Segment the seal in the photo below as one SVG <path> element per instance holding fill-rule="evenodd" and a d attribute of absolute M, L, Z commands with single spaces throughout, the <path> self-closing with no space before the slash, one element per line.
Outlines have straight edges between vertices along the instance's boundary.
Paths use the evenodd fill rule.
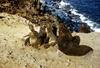
<path fill-rule="evenodd" d="M 78 36 L 74 36 L 74 38 L 71 34 L 71 33 L 68 29 L 64 24 L 65 23 L 60 23 L 59 26 L 59 35 L 57 41 L 59 50 L 66 54 L 66 55 L 77 56 L 81 56 L 86 54 L 91 51 L 92 51 L 94 50 L 90 47 L 85 45 L 79 45 L 80 43 L 80 37 Z"/>
<path fill-rule="evenodd" d="M 40 38 L 39 37 L 39 33 L 38 32 L 34 30 L 34 28 L 32 24 L 29 24 L 29 28 L 31 31 L 28 36 L 28 37 L 25 41 L 25 45 L 29 44 L 31 46 L 37 48 L 40 46 L 41 42 Z"/>

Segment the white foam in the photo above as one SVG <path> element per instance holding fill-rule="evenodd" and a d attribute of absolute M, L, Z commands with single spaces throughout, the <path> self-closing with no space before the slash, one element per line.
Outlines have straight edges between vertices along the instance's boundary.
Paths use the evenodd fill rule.
<path fill-rule="evenodd" d="M 79 15 L 81 20 L 83 23 L 87 23 L 90 27 L 92 29 L 96 32 L 100 32 L 100 29 L 95 27 L 94 26 L 95 22 L 94 22 L 90 20 L 86 17 L 83 15 L 79 13 L 77 13 L 77 10 L 73 9 L 72 12 L 74 15 Z"/>
<path fill-rule="evenodd" d="M 59 4 L 59 8 L 62 8 L 67 5 L 71 5 L 68 3 L 66 3 L 62 0 Z"/>
<path fill-rule="evenodd" d="M 95 27 L 97 26 L 94 27 L 95 22 L 94 22 L 90 20 L 82 14 L 77 12 L 79 11 L 75 9 L 74 8 L 69 2 L 65 2 L 62 0 L 59 4 L 59 8 L 62 8 L 68 5 L 71 5 L 69 6 L 73 9 L 70 9 L 70 10 L 72 14 L 80 16 L 80 18 L 83 23 L 87 23 L 90 27 L 90 28 L 96 32 L 100 32 L 100 29 L 98 28 Z M 44 2 L 44 0 L 41 0 L 41 2 Z"/>
<path fill-rule="evenodd" d="M 78 13 L 78 12 L 75 8 L 74 10 L 72 5 L 71 5 L 69 5 L 71 4 L 67 2 L 67 3 L 62 0 L 60 3 L 60 6 L 58 7 L 63 8 L 63 7 L 68 5 L 72 6 L 70 7 L 73 9 L 70 10 L 72 14 L 80 16 L 80 18 L 83 23 L 87 23 L 90 27 L 92 29 L 96 32 L 100 32 L 100 29 L 95 27 L 94 26 L 95 22 L 94 22 L 90 20 L 86 17 L 80 13 Z"/>
<path fill-rule="evenodd" d="M 44 0 L 40 0 L 40 2 L 44 4 L 46 2 Z"/>
<path fill-rule="evenodd" d="M 94 32 L 100 32 L 100 29 L 96 28 L 92 28 L 96 31 Z"/>

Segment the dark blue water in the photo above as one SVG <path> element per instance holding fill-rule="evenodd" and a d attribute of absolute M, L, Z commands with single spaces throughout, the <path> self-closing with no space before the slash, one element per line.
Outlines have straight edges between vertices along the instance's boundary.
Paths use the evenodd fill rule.
<path fill-rule="evenodd" d="M 100 0 L 64 0 L 70 2 L 71 5 L 75 7 L 74 8 L 78 10 L 80 13 L 85 14 L 85 16 L 87 16 L 91 19 L 99 24 L 100 24 Z M 99 22 L 98 23 L 98 21 L 99 21 Z"/>
<path fill-rule="evenodd" d="M 49 11 L 54 15 L 60 17 L 61 20 L 69 26 L 72 31 L 78 31 L 80 27 L 80 23 L 83 22 L 83 23 L 87 23 L 91 28 L 92 29 L 95 31 L 100 32 L 100 0 L 42 0 L 45 1 L 46 9 L 47 13 Z M 70 14 L 69 11 L 73 12 L 73 10 L 72 9 L 78 10 L 77 11 L 78 15 L 73 14 L 75 13 Z M 69 5 L 65 5 L 68 3 L 69 3 Z M 61 3 L 61 2 L 63 2 L 62 6 Z M 63 5 L 64 3 L 64 7 Z M 84 16 L 86 17 L 83 17 Z M 84 19 L 85 18 L 87 19 Z"/>

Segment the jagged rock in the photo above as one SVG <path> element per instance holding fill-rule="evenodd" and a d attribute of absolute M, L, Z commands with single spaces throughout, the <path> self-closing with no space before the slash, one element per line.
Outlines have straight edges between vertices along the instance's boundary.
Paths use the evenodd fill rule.
<path fill-rule="evenodd" d="M 0 2 L 0 12 L 6 12 L 6 13 L 10 13 L 10 14 L 16 14 L 20 16 L 25 18 L 31 21 L 33 20 L 33 15 L 38 15 L 41 14 L 42 11 L 41 11 L 41 5 L 39 0 L 4 0 Z M 34 6 L 34 5 L 36 5 Z M 6 5 L 6 6 L 5 6 Z M 35 7 L 36 6 L 36 7 Z M 38 10 L 37 10 L 38 9 Z"/>
<path fill-rule="evenodd" d="M 91 28 L 85 23 L 81 23 L 79 32 L 86 33 L 90 33 L 91 32 Z"/>

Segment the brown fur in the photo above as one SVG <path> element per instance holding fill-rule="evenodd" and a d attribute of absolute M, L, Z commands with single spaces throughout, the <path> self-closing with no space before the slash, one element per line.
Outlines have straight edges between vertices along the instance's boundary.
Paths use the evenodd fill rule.
<path fill-rule="evenodd" d="M 57 38 L 53 32 L 52 28 L 53 30 L 52 25 L 53 24 L 47 23 L 47 35 L 50 39 L 49 38 L 49 43 L 47 43 L 51 46 L 54 46 L 56 44 Z"/>
<path fill-rule="evenodd" d="M 68 55 L 79 56 L 81 56 L 87 54 L 88 52 L 93 50 L 91 47 L 83 45 L 79 46 L 80 41 L 80 37 L 78 36 L 76 36 L 72 37 L 71 32 L 66 28 L 68 27 L 64 27 L 66 26 L 62 23 L 60 23 L 59 28 L 59 33 L 58 40 L 58 44 L 59 50 L 60 50 L 64 53 Z"/>
<path fill-rule="evenodd" d="M 45 26 L 41 26 L 39 34 L 39 37 L 41 41 L 41 45 L 46 44 L 49 42 L 49 37 L 48 39 L 47 34 L 45 29 L 46 27 Z"/>
<path fill-rule="evenodd" d="M 35 31 L 32 24 L 29 24 L 29 27 L 31 31 L 29 34 L 29 36 L 25 41 L 25 45 L 29 44 L 31 46 L 37 48 L 40 46 L 41 42 L 40 38 L 39 37 L 38 32 Z"/>

